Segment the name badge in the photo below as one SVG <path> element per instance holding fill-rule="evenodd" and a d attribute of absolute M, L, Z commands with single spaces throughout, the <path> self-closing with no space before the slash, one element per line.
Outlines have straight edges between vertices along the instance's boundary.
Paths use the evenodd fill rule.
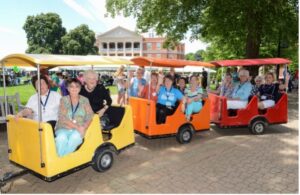
<path fill-rule="evenodd" d="M 167 107 L 171 107 L 172 106 L 171 102 L 167 101 L 166 104 Z"/>

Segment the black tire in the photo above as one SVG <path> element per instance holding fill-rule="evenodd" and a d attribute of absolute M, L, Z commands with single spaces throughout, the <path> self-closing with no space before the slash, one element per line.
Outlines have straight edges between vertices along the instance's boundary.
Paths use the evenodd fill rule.
<path fill-rule="evenodd" d="M 181 144 L 185 144 L 189 143 L 192 139 L 193 133 L 192 129 L 188 126 L 184 126 L 180 128 L 176 136 L 177 141 Z"/>
<path fill-rule="evenodd" d="M 256 120 L 252 122 L 251 123 L 251 124 L 249 128 L 249 129 L 252 134 L 259 135 L 264 133 L 265 132 L 266 124 L 263 120 Z"/>
<path fill-rule="evenodd" d="M 107 147 L 105 147 L 97 150 L 93 158 L 92 163 L 92 168 L 96 171 L 100 172 L 104 172 L 108 170 L 112 167 L 114 159 L 113 155 L 113 151 Z"/>

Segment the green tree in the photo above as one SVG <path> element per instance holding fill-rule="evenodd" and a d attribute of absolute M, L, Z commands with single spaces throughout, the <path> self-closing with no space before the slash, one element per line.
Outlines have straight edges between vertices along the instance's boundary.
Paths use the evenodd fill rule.
<path fill-rule="evenodd" d="M 95 46 L 95 40 L 96 42 L 95 33 L 86 25 L 83 24 L 79 26 L 72 30 L 64 36 L 62 37 L 63 49 L 63 53 L 65 54 L 80 55 L 97 54 L 98 52 L 98 47 Z"/>
<path fill-rule="evenodd" d="M 58 14 L 54 13 L 42 13 L 35 16 L 28 16 L 25 23 L 23 27 L 27 35 L 28 50 L 27 48 L 26 53 L 34 53 L 36 54 L 41 53 L 56 54 L 60 54 L 62 50 L 61 37 L 65 35 L 66 31 L 62 25 L 62 21 Z"/>
<path fill-rule="evenodd" d="M 252 58 L 265 57 L 274 57 L 280 55 L 280 46 L 284 42 L 290 45 L 297 43 L 298 37 L 298 0 L 211 0 L 207 1 L 203 0 L 155 0 L 151 1 L 143 0 L 139 1 L 135 0 L 107 0 L 106 5 L 108 12 L 113 16 L 121 13 L 126 16 L 134 16 L 137 20 L 137 27 L 143 32 L 153 28 L 160 35 L 168 36 L 167 46 L 186 37 L 186 32 L 191 31 L 191 40 L 200 39 L 210 43 L 210 46 L 204 54 L 205 60 L 210 59 Z"/>
<path fill-rule="evenodd" d="M 185 57 L 186 60 L 193 60 L 194 62 L 195 58 L 195 54 L 191 52 L 185 55 Z"/>

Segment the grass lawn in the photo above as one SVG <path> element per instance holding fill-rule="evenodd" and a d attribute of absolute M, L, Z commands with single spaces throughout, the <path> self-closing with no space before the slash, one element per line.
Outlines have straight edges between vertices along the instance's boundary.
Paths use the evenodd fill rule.
<path fill-rule="evenodd" d="M 35 90 L 31 84 L 27 84 L 29 85 L 24 85 L 16 86 L 6 87 L 6 91 L 7 95 L 13 95 L 18 92 L 20 96 L 20 98 L 21 104 L 25 105 L 30 97 L 31 96 L 35 93 Z M 0 96 L 4 96 L 4 91 L 2 86 L 0 89 Z"/>
<path fill-rule="evenodd" d="M 6 91 L 7 95 L 13 95 L 18 92 L 20 96 L 20 98 L 21 104 L 26 105 L 27 102 L 31 95 L 32 96 L 35 92 L 35 90 L 31 84 L 27 85 L 24 85 L 8 87 L 7 86 Z M 117 87 L 115 86 L 111 86 L 107 88 L 111 89 L 110 90 L 111 95 L 117 94 Z M 3 87 L 1 87 L 0 90 L 0 96 L 4 96 Z"/>

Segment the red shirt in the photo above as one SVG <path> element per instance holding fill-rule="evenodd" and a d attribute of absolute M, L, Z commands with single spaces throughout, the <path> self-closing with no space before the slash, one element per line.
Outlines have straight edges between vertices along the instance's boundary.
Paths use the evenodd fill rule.
<path fill-rule="evenodd" d="M 154 101 L 157 101 L 157 94 L 156 87 L 154 90 L 150 85 L 150 99 Z M 141 93 L 141 97 L 147 99 L 148 99 L 149 93 L 149 85 L 146 85 Z"/>

